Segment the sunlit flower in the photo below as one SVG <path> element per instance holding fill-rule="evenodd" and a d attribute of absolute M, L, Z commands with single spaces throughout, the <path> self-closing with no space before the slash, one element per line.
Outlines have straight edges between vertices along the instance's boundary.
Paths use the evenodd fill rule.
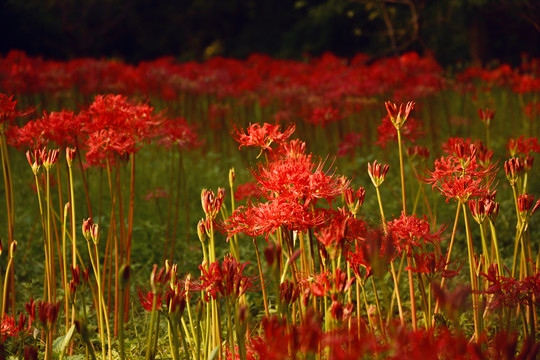
<path fill-rule="evenodd" d="M 241 129 L 234 128 L 233 136 L 240 145 L 239 148 L 243 146 L 250 147 L 259 147 L 263 150 L 269 150 L 273 149 L 269 146 L 273 143 L 281 143 L 289 138 L 295 130 L 295 124 L 290 124 L 288 128 L 281 132 L 281 126 L 277 124 L 272 124 L 264 123 L 262 127 L 259 123 L 250 124 L 245 131 Z"/>
<path fill-rule="evenodd" d="M 431 243 L 437 247 L 441 240 L 441 235 L 444 230 L 442 227 L 438 230 L 432 232 L 429 224 L 426 218 L 421 219 L 412 214 L 408 216 L 402 213 L 400 217 L 388 222 L 387 225 L 388 232 L 392 237 L 394 241 L 394 244 L 399 252 L 407 251 L 409 254 L 413 247 L 421 247 L 427 243 Z"/>

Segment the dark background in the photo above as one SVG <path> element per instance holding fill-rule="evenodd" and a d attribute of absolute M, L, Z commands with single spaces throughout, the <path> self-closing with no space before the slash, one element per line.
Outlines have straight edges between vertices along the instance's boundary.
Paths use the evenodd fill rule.
<path fill-rule="evenodd" d="M 264 53 L 275 57 L 299 59 L 307 54 L 317 56 L 328 50 L 339 56 L 349 57 L 360 52 L 368 53 L 372 59 L 413 50 L 424 54 L 431 52 L 440 63 L 446 66 L 460 63 L 482 65 L 495 61 L 519 64 L 522 53 L 540 57 L 540 0 L 302 0 L 296 1 L 272 0 L 0 0 L 0 54 L 5 54 L 12 49 L 22 50 L 31 55 L 41 55 L 46 58 L 63 59 L 78 57 L 115 57 L 131 63 L 171 54 L 181 60 L 201 60 L 214 55 L 243 58 L 254 52 Z"/>

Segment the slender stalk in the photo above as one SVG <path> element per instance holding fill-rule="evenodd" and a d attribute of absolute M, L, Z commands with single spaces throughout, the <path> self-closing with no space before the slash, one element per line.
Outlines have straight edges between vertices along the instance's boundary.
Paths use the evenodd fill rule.
<path fill-rule="evenodd" d="M 466 210 L 465 203 L 462 203 L 466 230 L 468 255 L 470 268 L 471 284 L 472 289 L 473 305 L 474 322 L 475 332 L 475 337 L 476 341 L 480 340 L 480 335 L 482 326 L 481 321 L 479 310 L 479 302 L 478 285 L 477 281 L 475 261 L 474 254 L 475 256 L 472 240 L 468 218 Z"/>
<path fill-rule="evenodd" d="M 404 175 L 403 154 L 402 146 L 401 133 L 399 128 L 397 128 L 398 144 L 399 153 L 400 167 L 401 185 L 402 195 L 403 213 L 405 216 L 407 212 L 406 201 L 405 178 Z"/>
<path fill-rule="evenodd" d="M 261 263 L 259 253 L 258 246 L 256 240 L 256 238 L 253 238 L 253 241 L 255 249 L 256 255 L 259 274 L 260 278 L 262 295 L 263 295 L 263 301 L 265 310 L 265 314 L 268 318 L 270 315 L 268 305 L 268 300 L 266 292 L 264 280 Z"/>
<path fill-rule="evenodd" d="M 412 262 L 412 257 L 410 253 L 409 255 L 410 249 L 405 250 L 406 254 L 403 255 L 407 257 L 409 288 L 411 305 L 411 309 L 412 325 L 414 331 L 418 330 L 417 329 L 416 305 L 415 296 L 414 286 L 414 282 L 412 270 L 413 265 Z"/>

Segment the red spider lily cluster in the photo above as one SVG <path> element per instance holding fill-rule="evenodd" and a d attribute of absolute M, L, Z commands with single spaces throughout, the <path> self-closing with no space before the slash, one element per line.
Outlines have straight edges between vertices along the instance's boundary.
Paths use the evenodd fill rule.
<path fill-rule="evenodd" d="M 540 88 L 538 67 L 470 69 L 448 82 L 436 61 L 412 53 L 368 63 L 361 55 L 347 62 L 330 54 L 301 63 L 253 55 L 245 61 L 217 58 L 201 63 L 178 63 L 168 58 L 134 65 L 102 60 L 48 61 L 13 51 L 0 60 L 0 88 L 25 96 L 46 92 L 60 98 L 74 89 L 91 102 L 78 104 L 78 110 L 46 111 L 29 121 L 12 96 L 0 94 L 1 148 L 9 230 L 9 246 L 2 300 L 1 343 L 18 344 L 18 357 L 26 344 L 44 350 L 46 360 L 53 359 L 53 337 L 79 332 L 77 340 L 66 336 L 65 341 L 82 341 L 89 356 L 111 358 L 113 351 L 127 359 L 124 330 L 130 326 L 130 293 L 136 287 L 140 304 L 148 313 L 145 358 L 156 358 L 158 343 L 174 358 L 287 359 L 303 358 L 326 359 L 386 358 L 391 359 L 466 359 L 533 358 L 539 354 L 537 306 L 540 291 L 538 247 L 534 220 L 540 201 L 535 201 L 534 154 L 540 152 L 535 132 L 536 104 L 532 94 Z M 182 151 L 204 144 L 188 120 L 208 121 L 205 127 L 216 131 L 228 127 L 240 151 L 255 147 L 259 154 L 246 172 L 252 179 L 237 186 L 234 168 L 229 173 L 230 192 L 223 188 L 201 191 L 202 218 L 196 226 L 203 258 L 191 274 L 183 275 L 173 264 L 181 190 L 185 176 Z M 15 215 L 7 148 L 24 150 L 35 181 L 44 247 L 45 272 L 43 300 L 27 304 L 28 317 L 17 313 L 9 301 L 15 292 L 14 259 L 17 243 L 13 234 Z M 426 134 L 440 136 L 429 112 L 441 110 L 426 98 L 452 86 L 477 96 L 481 88 L 508 89 L 520 94 L 525 115 L 523 133 L 505 139 L 493 135 L 503 112 L 475 98 L 475 118 L 486 129 L 486 141 L 452 136 L 441 146 L 444 154 L 430 164 L 429 157 L 439 149 L 423 146 Z M 147 206 L 167 204 L 165 246 L 163 268 L 153 267 L 149 290 L 132 283 L 132 242 L 139 241 L 134 211 L 136 154 L 151 142 L 153 151 L 169 150 L 172 166 L 171 183 L 147 193 Z M 94 171 L 105 174 L 110 207 L 94 218 L 90 198 Z M 338 138 L 338 160 L 308 152 L 308 144 L 292 137 L 296 130 L 315 140 Z M 73 170 L 81 178 L 87 200 L 86 218 L 82 223 L 83 244 L 76 238 L 81 235 Z M 359 131 L 347 121 L 368 108 L 377 110 L 373 117 L 379 126 Z M 404 103 L 386 102 L 386 116 L 379 97 L 402 99 L 413 95 L 420 104 Z M 150 105 L 155 103 L 175 107 L 174 112 L 194 117 L 167 116 Z M 346 163 L 354 161 L 354 178 L 338 174 Z M 457 205 L 453 226 L 442 208 Z M 28 338 L 34 324 L 41 331 L 42 343 Z M 381 160 L 377 152 L 361 153 L 376 143 L 386 153 Z M 215 131 L 209 137 L 217 150 L 225 144 Z M 186 258 L 198 253 L 185 236 Z M 81 350 L 66 343 L 59 357 Z M 192 223 L 186 190 L 186 226 Z M 449 205 L 428 194 L 430 189 L 441 194 Z M 167 328 L 168 346 L 157 338 Z M 256 122 L 266 116 L 279 119 L 272 123 Z M 69 202 L 57 210 L 56 200 Z M 503 159 L 503 142 L 510 157 Z M 400 157 L 386 156 L 396 149 Z M 90 336 L 89 325 L 100 339 Z M 396 176 L 398 159 L 401 179 Z M 80 246 L 89 250 L 81 256 Z"/>

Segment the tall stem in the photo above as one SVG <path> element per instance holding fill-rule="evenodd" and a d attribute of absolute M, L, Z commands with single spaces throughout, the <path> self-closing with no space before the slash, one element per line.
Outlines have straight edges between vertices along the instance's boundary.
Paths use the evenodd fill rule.
<path fill-rule="evenodd" d="M 476 266 L 474 249 L 471 236 L 470 227 L 466 210 L 465 203 L 462 203 L 466 230 L 467 242 L 468 255 L 470 268 L 471 286 L 472 287 L 473 305 L 474 322 L 475 330 L 475 337 L 476 341 L 480 340 L 479 336 L 481 331 L 481 321 L 479 309 L 479 301 L 478 286 L 476 272 Z"/>
<path fill-rule="evenodd" d="M 402 195 L 403 213 L 405 216 L 407 212 L 406 203 L 406 197 L 405 182 L 404 171 L 403 158 L 402 143 L 400 129 L 397 129 L 398 143 L 399 155 L 400 167 L 401 185 Z"/>

